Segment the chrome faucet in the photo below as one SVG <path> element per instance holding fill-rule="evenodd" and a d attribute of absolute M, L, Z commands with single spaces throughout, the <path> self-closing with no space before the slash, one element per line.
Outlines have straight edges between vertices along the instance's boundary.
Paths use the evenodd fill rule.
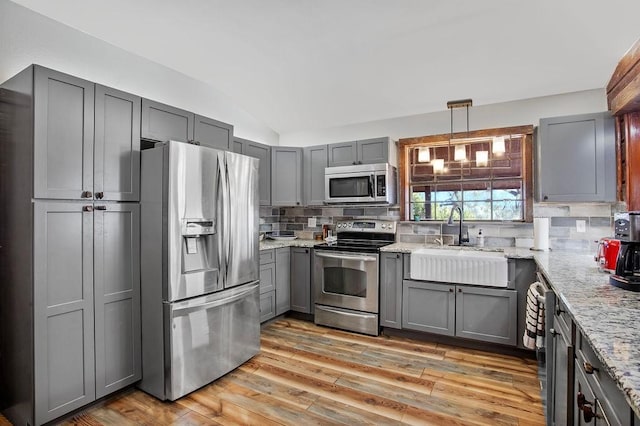
<path fill-rule="evenodd" d="M 457 204 L 454 204 L 454 205 L 451 210 L 448 220 L 447 224 L 449 225 L 453 225 L 453 214 L 455 210 L 458 210 L 459 214 L 459 233 L 458 244 L 456 245 L 461 245 L 465 242 L 469 242 L 469 237 L 463 238 L 463 211 L 461 207 Z"/>

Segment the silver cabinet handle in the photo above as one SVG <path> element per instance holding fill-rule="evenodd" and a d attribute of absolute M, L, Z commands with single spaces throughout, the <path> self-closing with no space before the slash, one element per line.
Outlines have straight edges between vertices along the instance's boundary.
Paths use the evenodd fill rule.
<path fill-rule="evenodd" d="M 336 259 L 341 260 L 351 260 L 369 262 L 374 262 L 377 260 L 376 257 L 358 255 L 344 254 L 341 252 L 340 254 L 328 253 L 318 250 L 316 250 L 316 256 L 320 257 Z"/>

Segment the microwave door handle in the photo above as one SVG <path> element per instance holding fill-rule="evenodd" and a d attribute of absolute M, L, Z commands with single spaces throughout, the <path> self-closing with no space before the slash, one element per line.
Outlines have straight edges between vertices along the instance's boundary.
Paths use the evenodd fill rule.
<path fill-rule="evenodd" d="M 374 198 L 375 198 L 374 187 L 375 182 L 375 178 L 374 174 L 371 174 L 369 178 L 369 183 L 368 187 L 369 193 L 369 197 Z"/>

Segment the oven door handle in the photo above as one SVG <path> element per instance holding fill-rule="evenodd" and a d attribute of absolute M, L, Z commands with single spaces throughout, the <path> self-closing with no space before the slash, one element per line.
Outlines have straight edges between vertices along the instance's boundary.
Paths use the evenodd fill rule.
<path fill-rule="evenodd" d="M 321 257 L 334 259 L 341 260 L 350 260 L 368 262 L 373 262 L 377 261 L 377 258 L 372 256 L 353 255 L 347 254 L 337 254 L 319 251 L 320 250 L 316 250 L 315 253 L 316 256 Z"/>

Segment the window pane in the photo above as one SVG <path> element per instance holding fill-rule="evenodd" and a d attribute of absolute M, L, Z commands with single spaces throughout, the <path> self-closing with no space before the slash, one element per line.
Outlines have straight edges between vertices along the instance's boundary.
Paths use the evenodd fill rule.
<path fill-rule="evenodd" d="M 465 202 L 463 206 L 464 218 L 466 220 L 491 220 L 491 201 L 483 201 L 481 202 Z"/>
<path fill-rule="evenodd" d="M 491 200 L 490 182 L 483 181 L 475 182 L 465 183 L 462 185 L 463 191 L 463 198 L 465 202 L 472 201 L 487 201 Z"/>
<path fill-rule="evenodd" d="M 493 181 L 493 201 L 502 200 L 523 200 L 522 186 L 522 182 L 518 180 L 508 180 L 504 181 Z"/>
<path fill-rule="evenodd" d="M 497 201 L 493 203 L 493 210 L 494 220 L 523 220 L 523 201 Z"/>

